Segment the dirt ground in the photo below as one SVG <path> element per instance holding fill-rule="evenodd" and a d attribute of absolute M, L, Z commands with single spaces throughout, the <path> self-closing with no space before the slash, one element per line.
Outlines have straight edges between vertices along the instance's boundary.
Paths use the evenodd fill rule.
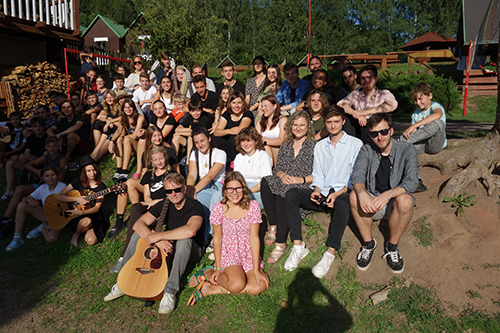
<path fill-rule="evenodd" d="M 378 244 L 371 266 L 366 272 L 357 271 L 357 281 L 368 284 L 387 285 L 394 276 L 404 279 L 411 277 L 411 282 L 429 289 L 442 301 L 448 315 L 456 315 L 464 309 L 470 307 L 490 313 L 499 312 L 500 290 L 500 261 L 497 250 L 499 244 L 500 206 L 498 197 L 488 197 L 483 186 L 478 182 L 467 191 L 467 195 L 475 194 L 477 203 L 472 207 L 464 209 L 464 217 L 457 217 L 454 213 L 456 209 L 451 207 L 451 203 L 445 203 L 437 197 L 440 186 L 448 179 L 450 175 L 442 175 L 439 170 L 432 168 L 421 168 L 419 173 L 428 188 L 426 192 L 414 194 L 417 204 L 412 221 L 401 239 L 399 247 L 405 262 L 405 271 L 401 274 L 393 274 L 382 257 L 384 240 L 382 233 L 385 229 L 384 222 L 374 224 L 373 234 Z M 418 225 L 417 220 L 426 217 L 434 236 L 434 243 L 430 246 L 419 245 L 412 232 Z M 345 232 L 343 242 L 351 240 L 352 247 L 347 251 L 344 260 L 354 265 L 360 243 L 351 226 Z M 337 269 L 334 265 L 325 278 L 333 279 L 337 273 Z M 321 224 L 328 226 L 328 216 L 321 216 Z M 455 140 L 449 140 L 451 146 Z M 500 181 L 497 177 L 497 186 Z"/>

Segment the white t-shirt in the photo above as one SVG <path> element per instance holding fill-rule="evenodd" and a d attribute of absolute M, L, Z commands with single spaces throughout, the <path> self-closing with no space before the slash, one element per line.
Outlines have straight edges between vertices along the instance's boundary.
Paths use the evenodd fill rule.
<path fill-rule="evenodd" d="M 209 164 L 210 158 L 209 154 L 203 154 L 200 152 L 198 152 L 198 166 L 197 164 L 200 179 L 207 175 L 211 167 L 216 163 L 220 163 L 224 165 L 222 169 L 218 174 L 213 180 L 215 182 L 222 182 L 225 176 L 225 167 L 227 159 L 227 154 L 222 150 L 214 148 L 211 159 L 211 164 L 209 168 Z M 189 161 L 196 161 L 195 152 L 196 151 L 192 151 L 190 157 Z"/>
<path fill-rule="evenodd" d="M 52 194 L 59 194 L 67 185 L 61 182 L 58 182 L 54 190 L 53 191 L 49 191 L 49 186 L 46 184 L 44 184 L 39 187 L 33 192 L 30 195 L 36 200 L 41 200 L 43 206 L 47 197 Z"/>
<path fill-rule="evenodd" d="M 133 94 L 133 101 L 137 103 L 138 104 L 143 101 L 146 100 L 152 99 L 154 95 L 156 92 L 156 88 L 150 85 L 148 89 L 145 93 L 142 89 L 142 87 L 135 90 Z M 146 112 L 150 109 L 151 103 L 144 103 L 141 107 L 142 111 Z"/>
<path fill-rule="evenodd" d="M 247 182 L 260 182 L 261 178 L 265 176 L 272 175 L 272 158 L 263 150 L 256 150 L 252 156 L 237 154 L 234 160 L 234 171 L 239 171 Z"/>

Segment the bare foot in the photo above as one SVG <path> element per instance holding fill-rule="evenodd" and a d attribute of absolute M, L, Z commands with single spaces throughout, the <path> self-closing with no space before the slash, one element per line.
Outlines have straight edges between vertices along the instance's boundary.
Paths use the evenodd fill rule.
<path fill-rule="evenodd" d="M 73 235 L 72 240 L 71 238 L 70 244 L 76 247 L 78 247 L 78 241 L 79 235 Z"/>

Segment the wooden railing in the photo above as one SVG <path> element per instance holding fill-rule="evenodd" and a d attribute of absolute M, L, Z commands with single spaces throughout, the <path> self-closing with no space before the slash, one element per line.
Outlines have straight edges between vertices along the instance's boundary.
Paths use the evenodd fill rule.
<path fill-rule="evenodd" d="M 79 30 L 79 7 L 78 0 L 3 0 L 2 10 L 4 15 L 7 16 L 14 17 L 48 25 L 73 30 Z"/>

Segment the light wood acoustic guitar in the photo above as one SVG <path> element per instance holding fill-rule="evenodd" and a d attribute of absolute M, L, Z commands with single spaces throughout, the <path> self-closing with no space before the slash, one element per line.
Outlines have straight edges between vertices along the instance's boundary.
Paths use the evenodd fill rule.
<path fill-rule="evenodd" d="M 130 297 L 148 301 L 159 300 L 163 297 L 163 293 L 168 277 L 167 256 L 155 245 L 148 245 L 145 239 L 141 238 L 137 242 L 135 254 L 124 266 L 119 273 L 117 281 L 118 286 L 121 291 Z M 161 232 L 163 224 L 168 209 L 169 201 L 166 197 L 156 227 L 155 232 Z"/>
<path fill-rule="evenodd" d="M 55 230 L 59 230 L 65 227 L 75 216 L 70 215 L 65 211 L 75 209 L 83 210 L 90 207 L 89 205 L 83 206 L 77 202 L 62 202 L 57 200 L 58 194 L 51 194 L 45 199 L 44 206 L 45 213 L 49 226 Z M 113 193 L 118 194 L 126 192 L 127 186 L 125 182 L 116 184 L 109 188 L 89 195 L 86 195 L 84 191 L 73 190 L 67 193 L 66 196 L 77 197 L 84 197 L 89 203 L 101 196 Z"/>

